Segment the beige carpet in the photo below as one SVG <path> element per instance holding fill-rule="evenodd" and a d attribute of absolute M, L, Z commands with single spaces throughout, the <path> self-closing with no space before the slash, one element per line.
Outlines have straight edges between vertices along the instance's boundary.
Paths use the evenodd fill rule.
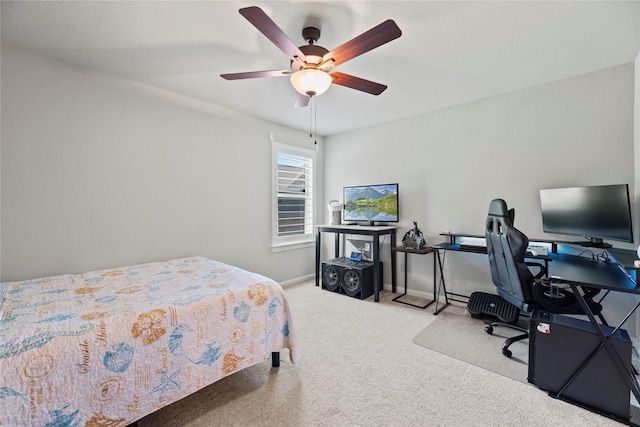
<path fill-rule="evenodd" d="M 471 317 L 464 307 L 450 306 L 443 311 L 413 339 L 416 344 L 518 381 L 527 382 L 528 358 L 528 340 L 515 342 L 509 347 L 513 356 L 509 359 L 502 354 L 502 344 L 506 338 L 522 334 L 521 332 L 505 327 L 495 327 L 492 336 L 484 331 L 485 323 L 481 320 Z"/>
<path fill-rule="evenodd" d="M 375 303 L 372 298 L 362 301 L 326 291 L 308 282 L 285 287 L 290 301 L 302 355 L 300 366 L 295 367 L 290 364 L 287 351 L 283 353 L 281 368 L 272 369 L 269 360 L 230 376 L 141 420 L 139 427 L 277 426 L 281 427 L 324 426 L 517 426 L 561 425 L 566 426 L 615 426 L 619 424 L 609 419 L 553 398 L 529 384 L 514 380 L 415 344 L 412 339 L 428 325 L 455 307 L 449 307 L 436 318 L 431 307 L 423 310 L 392 302 L 394 294 L 383 290 L 380 303 Z"/>

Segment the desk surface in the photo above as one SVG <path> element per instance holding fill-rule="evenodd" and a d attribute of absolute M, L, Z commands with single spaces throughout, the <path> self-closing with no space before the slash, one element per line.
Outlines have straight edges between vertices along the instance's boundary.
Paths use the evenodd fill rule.
<path fill-rule="evenodd" d="M 455 233 L 440 233 L 441 236 L 448 237 L 451 243 L 458 238 L 466 238 L 481 239 L 485 239 L 485 234 L 477 234 Z M 561 244 L 562 242 L 554 240 L 545 239 L 531 238 L 529 236 L 529 243 L 546 243 L 550 244 L 557 243 Z"/>
<path fill-rule="evenodd" d="M 441 242 L 430 246 L 434 249 L 450 250 L 460 252 L 483 254 L 487 254 L 487 246 L 469 245 L 463 245 L 456 243 Z M 546 261 L 554 259 L 552 253 L 548 255 L 531 255 L 525 254 L 525 259 L 530 259 L 541 260 Z"/>
<path fill-rule="evenodd" d="M 638 270 L 638 268 L 634 266 L 634 261 L 639 258 L 636 251 L 616 248 L 609 248 L 605 250 L 611 255 L 617 259 L 617 261 L 621 263 L 628 270 Z"/>
<path fill-rule="evenodd" d="M 487 247 L 478 245 L 471 245 L 461 246 L 460 244 L 456 243 L 441 242 L 436 244 L 430 245 L 433 249 L 453 250 L 461 252 L 478 253 L 483 254 L 487 254 Z"/>
<path fill-rule="evenodd" d="M 592 288 L 605 289 L 621 292 L 640 294 L 640 288 L 626 269 L 627 265 L 613 261 L 606 263 L 602 261 L 594 261 L 590 258 L 567 254 L 559 254 L 549 253 L 549 256 L 524 256 L 528 259 L 539 259 L 547 261 L 548 277 L 555 277 L 565 281 Z M 459 244 L 453 244 L 446 242 L 430 245 L 434 249 L 452 250 L 462 252 L 486 254 L 486 248 L 480 247 L 476 248 L 466 247 L 461 248 Z"/>
<path fill-rule="evenodd" d="M 379 232 L 390 231 L 395 230 L 399 228 L 398 226 L 376 226 L 354 225 L 347 225 L 341 224 L 339 225 L 318 225 L 317 228 L 321 231 L 326 231 L 330 232 L 334 230 L 341 232 L 346 231 L 352 231 L 356 232 L 360 231 L 373 232 Z"/>
<path fill-rule="evenodd" d="M 619 264 L 615 262 L 606 263 L 602 261 L 594 261 L 590 259 L 566 254 L 557 254 L 552 257 L 553 261 L 549 263 L 548 270 L 549 277 L 554 278 L 559 278 L 565 281 L 592 288 L 605 289 L 621 292 L 640 294 L 640 288 L 626 270 Z"/>

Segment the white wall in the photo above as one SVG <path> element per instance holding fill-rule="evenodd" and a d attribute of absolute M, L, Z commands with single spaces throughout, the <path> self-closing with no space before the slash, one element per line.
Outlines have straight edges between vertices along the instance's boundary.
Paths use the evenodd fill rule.
<path fill-rule="evenodd" d="M 630 64 L 526 89 L 356 131 L 325 138 L 325 201 L 342 198 L 342 187 L 348 185 L 400 182 L 400 238 L 415 220 L 431 242 L 442 241 L 441 232 L 446 229 L 456 232 L 483 235 L 487 210 L 490 200 L 503 197 L 516 211 L 516 226 L 531 237 L 552 238 L 542 232 L 539 202 L 539 188 L 628 182 L 634 188 L 634 66 Z M 449 291 L 468 295 L 472 290 L 493 290 L 486 255 L 447 253 L 445 276 Z M 414 254 L 410 267 L 410 290 L 430 293 L 432 284 L 431 258 L 426 256 L 421 262 Z M 390 273 L 385 271 L 385 284 L 389 287 Z M 398 271 L 399 285 L 403 265 L 400 260 Z M 617 246 L 631 248 L 635 246 L 622 244 Z"/>
<path fill-rule="evenodd" d="M 313 273 L 314 246 L 300 250 L 271 253 L 271 154 L 270 131 L 281 142 L 313 147 L 308 134 L 226 111 L 182 97 L 158 91 L 113 77 L 98 75 L 21 51 L 2 47 L 2 63 L 1 254 L 2 281 L 19 280 L 47 275 L 75 272 L 195 255 L 201 255 L 249 269 L 281 281 L 291 280 Z"/>
<path fill-rule="evenodd" d="M 96 75 L 38 56 L 2 47 L 2 115 L 0 172 L 1 280 L 15 280 L 199 254 L 224 261 L 285 281 L 312 274 L 314 266 L 313 246 L 299 251 L 270 252 L 270 131 L 278 141 L 312 146 L 307 134 L 143 87 L 112 77 Z M 482 234 L 487 205 L 492 198 L 503 197 L 517 210 L 516 225 L 529 235 L 542 238 L 537 190 L 543 187 L 624 182 L 634 184 L 634 94 L 638 103 L 637 71 L 630 64 L 357 131 L 325 138 L 324 182 L 321 174 L 318 214 L 327 221 L 326 202 L 341 198 L 344 185 L 400 182 L 402 223 L 399 239 L 415 219 L 432 243 L 441 239 L 438 234 L 447 228 L 455 232 Z M 463 293 L 492 288 L 485 256 L 448 254 L 445 275 L 450 291 Z M 431 259 L 411 262 L 410 292 L 431 292 Z M 389 286 L 390 274 L 387 266 L 384 281 Z M 397 275 L 401 283 L 401 261 Z"/>

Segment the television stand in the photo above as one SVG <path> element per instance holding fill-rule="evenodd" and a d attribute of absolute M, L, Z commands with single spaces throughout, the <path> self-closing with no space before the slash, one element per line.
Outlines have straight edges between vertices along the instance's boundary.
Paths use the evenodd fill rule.
<path fill-rule="evenodd" d="M 389 252 L 391 263 L 391 278 L 392 292 L 396 293 L 396 268 L 395 257 L 393 253 L 393 249 L 396 245 L 396 234 L 397 226 L 380 226 L 372 227 L 368 226 L 338 225 L 321 225 L 317 227 L 316 242 L 315 285 L 319 287 L 321 274 L 321 237 L 322 233 L 333 233 L 335 236 L 335 249 L 334 254 L 336 259 L 340 257 L 340 236 L 346 234 L 367 235 L 372 237 L 372 252 L 374 267 L 374 301 L 379 302 L 379 293 L 383 288 L 383 279 L 380 273 L 380 236 L 390 235 L 390 245 Z"/>

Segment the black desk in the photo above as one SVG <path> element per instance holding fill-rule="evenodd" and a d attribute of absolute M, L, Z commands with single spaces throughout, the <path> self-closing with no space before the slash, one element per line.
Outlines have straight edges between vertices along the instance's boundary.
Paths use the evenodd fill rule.
<path fill-rule="evenodd" d="M 600 340 L 600 345 L 593 355 L 605 349 L 620 374 L 636 398 L 640 401 L 640 392 L 633 373 L 628 371 L 624 365 L 612 342 L 607 338 L 616 332 L 632 315 L 640 305 L 635 305 L 608 337 L 590 309 L 584 298 L 581 287 L 640 295 L 640 288 L 625 268 L 614 260 L 608 263 L 566 254 L 556 254 L 549 266 L 549 277 L 553 279 L 557 278 L 558 282 L 568 284 L 588 317 Z M 576 371 L 559 392 L 552 396 L 574 403 L 569 399 L 563 399 L 563 392 L 581 373 L 583 368 L 592 359 L 592 355 Z"/>
<path fill-rule="evenodd" d="M 436 315 L 443 310 L 453 301 L 464 303 L 468 302 L 469 296 L 450 292 L 446 289 L 446 283 L 444 277 L 444 257 L 447 251 L 482 254 L 487 255 L 487 249 L 484 235 L 462 234 L 443 233 L 440 235 L 448 237 L 448 241 L 432 245 L 431 248 L 435 250 L 440 278 L 438 289 L 442 288 L 445 299 L 445 303 L 438 308 L 439 298 L 436 298 L 436 308 L 434 314 Z M 539 255 L 535 256 L 525 256 L 529 260 L 543 261 L 548 271 L 549 262 L 553 259 L 554 254 L 557 250 L 557 246 L 553 241 L 536 239 L 530 241 L 530 245 L 546 244 L 551 246 L 551 250 L 550 255 L 546 256 Z M 475 240 L 479 244 L 461 244 L 467 239 Z"/>
<path fill-rule="evenodd" d="M 321 234 L 324 232 L 335 233 L 335 256 L 337 259 L 340 255 L 340 234 L 346 234 L 367 235 L 373 237 L 372 247 L 372 251 L 374 267 L 374 298 L 375 302 L 379 302 L 379 292 L 382 288 L 382 279 L 379 266 L 380 260 L 379 248 L 380 242 L 380 236 L 386 235 L 390 235 L 391 280 L 392 282 L 392 292 L 396 293 L 396 267 L 395 258 L 392 252 L 392 248 L 396 246 L 396 231 L 398 227 L 394 226 L 370 226 L 336 225 L 322 225 L 317 227 L 316 246 L 316 286 L 319 286 L 321 274 Z"/>
<path fill-rule="evenodd" d="M 438 268 L 440 276 L 438 291 L 435 297 L 436 301 L 436 307 L 433 315 L 437 315 L 443 310 L 450 305 L 450 301 L 455 301 L 463 303 L 468 303 L 469 296 L 451 292 L 447 290 L 444 275 L 444 264 L 446 253 L 449 250 L 460 252 L 483 254 L 487 255 L 487 248 L 482 246 L 476 246 L 462 247 L 457 243 L 451 243 L 443 242 L 430 246 L 435 251 L 434 262 L 437 257 Z M 445 300 L 444 304 L 439 308 L 439 303 L 440 289 L 442 289 Z"/>

